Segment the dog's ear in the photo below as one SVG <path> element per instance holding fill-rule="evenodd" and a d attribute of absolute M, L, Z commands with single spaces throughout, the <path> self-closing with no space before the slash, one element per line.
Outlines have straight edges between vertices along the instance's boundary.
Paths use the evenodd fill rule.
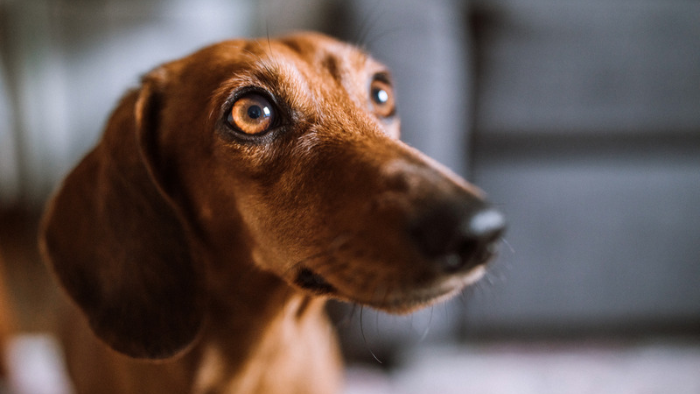
<path fill-rule="evenodd" d="M 117 351 L 136 358 L 165 358 L 174 356 L 189 346 L 196 338 L 203 321 L 204 313 L 201 277 L 193 263 L 185 228 L 176 208 L 164 191 L 162 170 L 154 166 L 157 150 L 158 121 L 162 103 L 162 91 L 157 78 L 147 78 L 140 89 L 125 96 L 111 117 L 101 141 L 68 176 L 47 207 L 41 229 L 42 252 L 67 292 L 86 315 L 95 334 Z"/>

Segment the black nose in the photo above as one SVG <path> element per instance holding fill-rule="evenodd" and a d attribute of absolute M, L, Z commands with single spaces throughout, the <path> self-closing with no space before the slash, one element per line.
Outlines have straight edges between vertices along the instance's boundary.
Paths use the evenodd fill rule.
<path fill-rule="evenodd" d="M 505 231 L 506 225 L 504 216 L 497 210 L 483 203 L 467 202 L 441 204 L 432 208 L 414 220 L 410 226 L 410 233 L 418 249 L 428 258 L 438 264 L 438 268 L 447 273 L 455 272 L 469 269 L 484 263 L 492 257 L 495 251 L 495 246 Z"/>

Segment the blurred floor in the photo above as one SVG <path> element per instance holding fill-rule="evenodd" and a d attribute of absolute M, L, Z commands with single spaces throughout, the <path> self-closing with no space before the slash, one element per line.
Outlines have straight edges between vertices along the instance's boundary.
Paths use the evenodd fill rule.
<path fill-rule="evenodd" d="M 344 394 L 435 394 L 646 394 L 700 394 L 700 343 L 692 341 L 652 341 L 635 344 L 571 342 L 562 344 L 498 342 L 480 346 L 423 347 L 410 353 L 402 367 L 388 374 L 365 368 L 351 368 L 348 372 L 348 386 Z"/>
<path fill-rule="evenodd" d="M 653 341 L 634 344 L 574 342 L 552 344 L 539 343 L 496 342 L 478 346 L 425 346 L 411 350 L 401 366 L 389 372 L 384 372 L 376 366 L 350 366 L 347 371 L 347 384 L 343 394 L 608 394 L 700 394 L 700 343 L 691 341 Z M 65 380 L 64 370 L 58 361 L 56 344 L 49 336 L 18 336 L 11 347 L 10 367 L 15 369 L 14 394 L 70 394 L 69 384 Z"/>

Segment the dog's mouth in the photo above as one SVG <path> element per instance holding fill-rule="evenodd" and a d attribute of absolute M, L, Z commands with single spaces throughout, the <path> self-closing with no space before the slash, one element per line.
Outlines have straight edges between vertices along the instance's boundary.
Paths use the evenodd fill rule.
<path fill-rule="evenodd" d="M 486 269 L 486 264 L 481 264 L 462 274 L 445 277 L 429 286 L 425 286 L 412 288 L 399 288 L 389 293 L 385 294 L 382 298 L 377 298 L 359 302 L 361 303 L 383 311 L 400 314 L 410 313 L 427 306 L 447 300 L 458 294 L 465 288 L 480 280 L 485 275 Z"/>
<path fill-rule="evenodd" d="M 481 264 L 468 271 L 461 274 L 447 277 L 430 285 L 405 288 L 401 287 L 385 293 L 379 297 L 368 299 L 364 297 L 340 292 L 335 286 L 331 284 L 322 276 L 308 268 L 303 268 L 299 270 L 295 279 L 296 285 L 318 296 L 335 296 L 350 302 L 361 304 L 388 312 L 401 314 L 412 312 L 422 307 L 446 300 L 454 296 L 468 286 L 478 281 L 486 272 L 485 264 Z"/>
<path fill-rule="evenodd" d="M 328 295 L 336 293 L 336 288 L 328 282 L 320 275 L 307 268 L 302 268 L 298 273 L 294 282 L 300 287 L 318 295 Z"/>

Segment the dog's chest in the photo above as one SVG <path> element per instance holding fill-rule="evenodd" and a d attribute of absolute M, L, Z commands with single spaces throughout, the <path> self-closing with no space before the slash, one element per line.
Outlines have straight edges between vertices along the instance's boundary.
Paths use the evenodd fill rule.
<path fill-rule="evenodd" d="M 327 322 L 325 317 L 317 319 L 310 319 L 302 324 L 289 324 L 285 321 L 274 325 L 259 337 L 259 343 L 255 344 L 243 361 L 223 352 L 221 347 L 212 345 L 205 348 L 195 386 L 195 394 L 332 394 L 340 391 L 342 363 L 334 332 Z"/>

